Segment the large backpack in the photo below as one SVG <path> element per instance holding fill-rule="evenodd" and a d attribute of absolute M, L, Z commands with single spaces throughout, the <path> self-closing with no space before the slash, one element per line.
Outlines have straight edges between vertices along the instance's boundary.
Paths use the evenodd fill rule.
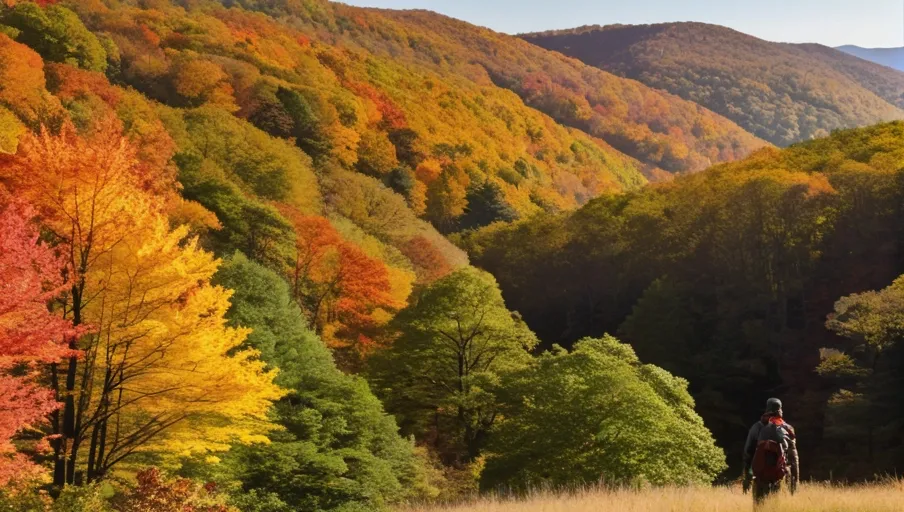
<path fill-rule="evenodd" d="M 774 483 L 782 480 L 787 474 L 787 470 L 784 441 L 785 435 L 782 424 L 770 422 L 762 428 L 760 433 L 755 453 L 752 462 L 753 475 L 760 481 L 766 483 Z"/>

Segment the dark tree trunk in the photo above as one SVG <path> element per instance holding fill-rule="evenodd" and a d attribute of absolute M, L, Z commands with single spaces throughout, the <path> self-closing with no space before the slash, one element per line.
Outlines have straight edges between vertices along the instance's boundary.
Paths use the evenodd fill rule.
<path fill-rule="evenodd" d="M 78 452 L 78 445 L 75 441 L 76 435 L 76 405 L 74 393 L 76 384 L 76 374 L 78 367 L 78 358 L 73 356 L 69 358 L 66 370 L 65 389 L 66 394 L 63 401 L 62 428 L 57 433 L 60 437 L 54 447 L 55 463 L 53 484 L 59 487 L 74 483 L 74 475 L 75 463 Z M 72 301 L 73 326 L 81 326 L 81 297 L 83 284 L 72 286 Z M 73 351 L 78 349 L 78 339 L 74 336 L 69 339 L 68 348 Z"/>

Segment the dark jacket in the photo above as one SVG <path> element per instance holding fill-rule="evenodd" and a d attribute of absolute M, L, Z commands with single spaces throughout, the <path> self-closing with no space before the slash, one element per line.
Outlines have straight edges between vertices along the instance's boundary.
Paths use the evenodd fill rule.
<path fill-rule="evenodd" d="M 770 415 L 765 415 L 750 428 L 744 448 L 744 464 L 745 476 L 749 471 L 759 441 L 764 440 L 770 435 L 774 435 L 773 440 L 781 444 L 784 450 L 790 473 L 792 490 L 796 488 L 799 478 L 799 458 L 796 443 L 796 433 L 790 424 L 784 423 L 775 429 L 765 429 L 770 420 Z"/>

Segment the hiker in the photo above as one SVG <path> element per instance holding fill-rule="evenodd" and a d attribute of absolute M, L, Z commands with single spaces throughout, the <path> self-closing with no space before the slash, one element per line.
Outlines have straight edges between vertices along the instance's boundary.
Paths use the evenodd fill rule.
<path fill-rule="evenodd" d="M 796 443 L 796 435 L 793 427 L 783 420 L 782 402 L 777 398 L 770 398 L 767 402 L 766 411 L 759 420 L 750 428 L 744 450 L 744 472 L 743 489 L 746 494 L 753 486 L 753 495 L 756 503 L 760 503 L 768 496 L 780 490 L 785 477 L 790 477 L 790 490 L 792 494 L 796 492 L 799 479 L 799 461 Z"/>

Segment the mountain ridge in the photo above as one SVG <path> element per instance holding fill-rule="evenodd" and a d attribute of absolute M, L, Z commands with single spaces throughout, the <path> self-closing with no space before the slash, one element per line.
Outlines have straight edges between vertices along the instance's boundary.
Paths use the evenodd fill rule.
<path fill-rule="evenodd" d="M 573 29 L 521 35 L 526 40 L 627 78 L 633 78 L 655 88 L 663 89 L 705 106 L 727 117 L 761 138 L 781 146 L 823 135 L 838 129 L 904 118 L 904 74 L 815 43 L 799 44 L 770 42 L 721 26 L 694 22 L 645 25 L 591 25 Z"/>
<path fill-rule="evenodd" d="M 862 47 L 855 45 L 844 45 L 835 48 L 835 49 L 866 60 L 900 71 L 904 71 L 904 47 L 870 48 Z"/>

